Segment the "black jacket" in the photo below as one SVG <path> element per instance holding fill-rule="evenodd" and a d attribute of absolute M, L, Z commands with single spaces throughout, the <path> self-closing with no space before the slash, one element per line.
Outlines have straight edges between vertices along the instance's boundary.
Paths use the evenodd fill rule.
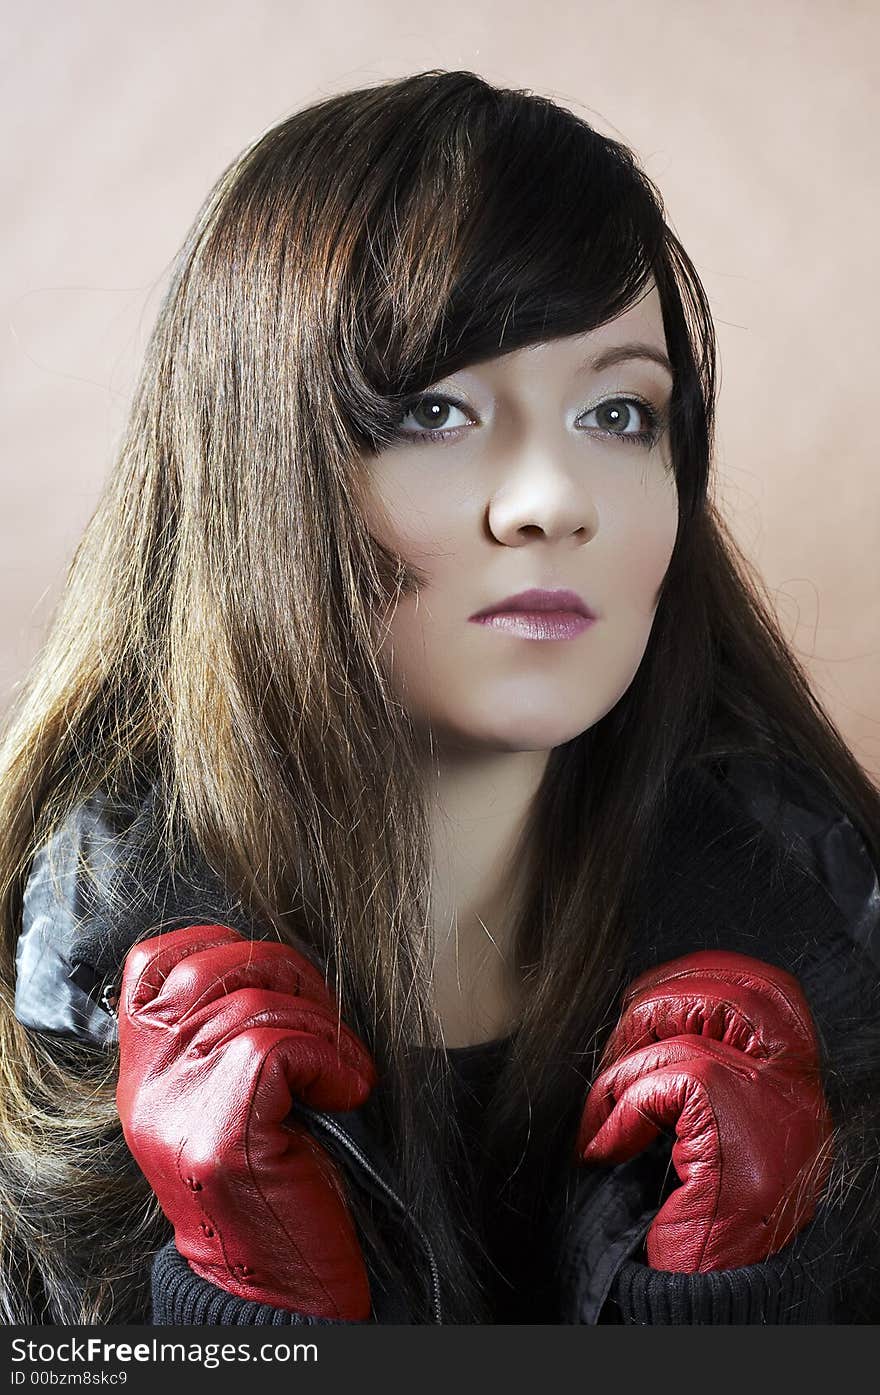
<path fill-rule="evenodd" d="M 778 964 L 799 978 L 819 1031 L 828 1097 L 837 1119 L 877 1102 L 880 1062 L 880 887 L 875 869 L 855 828 L 808 774 L 739 756 L 688 768 L 681 776 L 647 885 L 630 955 L 631 978 L 649 966 L 701 948 L 727 948 Z M 880 1240 L 871 1230 L 879 1210 L 877 1171 L 854 1192 L 821 1204 L 814 1219 L 789 1246 L 760 1264 L 698 1275 L 654 1271 L 638 1260 L 645 1233 L 658 1209 L 668 1140 L 629 1162 L 605 1169 L 576 1168 L 570 1208 L 560 1225 L 557 1261 L 560 1324 L 847 1323 L 880 1321 Z M 261 933 L 202 861 L 173 876 L 150 858 L 155 790 L 147 786 L 124 806 L 97 793 L 80 805 L 33 863 L 25 894 L 17 958 L 16 1016 L 28 1027 L 112 1046 L 117 1026 L 108 999 L 129 943 L 146 928 L 225 922 L 246 933 Z M 152 1261 L 152 1323 L 160 1324 L 337 1325 L 332 1321 L 240 1300 L 196 1276 L 170 1241 Z M 358 1186 L 387 1208 L 389 1224 L 413 1225 L 390 1159 L 358 1110 L 342 1114 L 295 1105 L 302 1121 Z M 367 1256 L 375 1323 L 412 1323 L 403 1293 L 386 1291 Z M 444 1322 L 443 1295 L 429 1235 L 417 1233 L 433 1295 L 434 1322 Z M 132 907 L 121 928 L 106 911 L 110 887 Z"/>

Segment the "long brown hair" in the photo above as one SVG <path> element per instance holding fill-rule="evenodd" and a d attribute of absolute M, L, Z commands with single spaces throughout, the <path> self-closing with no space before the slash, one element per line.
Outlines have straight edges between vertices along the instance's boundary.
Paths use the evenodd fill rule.
<path fill-rule="evenodd" d="M 824 778 L 880 863 L 879 793 L 848 750 L 779 630 L 768 596 L 714 509 L 710 492 L 716 347 L 707 299 L 696 272 L 665 218 L 661 197 L 627 148 L 542 96 L 495 87 L 471 72 L 430 71 L 331 97 L 293 115 L 257 139 L 218 179 L 182 248 L 154 329 L 119 456 L 75 555 L 45 643 L 5 722 L 0 759 L 0 1247 L 2 1310 L 7 1323 L 142 1322 L 149 1311 L 149 1256 L 171 1233 L 124 1143 L 114 1103 L 116 1054 L 23 1028 L 13 1016 L 14 960 L 25 878 L 35 851 L 85 795 L 155 777 L 167 800 L 164 847 L 172 861 L 186 837 L 279 938 L 311 945 L 333 980 L 343 1017 L 371 1045 L 383 1084 L 371 1108 L 389 1132 L 407 1201 L 436 1250 L 447 1322 L 489 1321 L 447 1158 L 460 1144 L 448 1119 L 448 1075 L 442 1042 L 429 984 L 429 839 L 417 740 L 377 658 L 377 621 L 420 577 L 371 538 L 357 506 L 362 452 L 389 440 L 405 397 L 462 366 L 532 342 L 599 327 L 657 285 L 674 374 L 670 443 L 679 497 L 679 531 L 647 650 L 628 692 L 600 722 L 551 754 L 533 809 L 523 863 L 530 878 L 515 936 L 520 971 L 529 983 L 514 1055 L 495 1096 L 493 1138 L 517 1137 L 525 1109 L 541 1163 L 568 1155 L 576 1122 L 569 1061 L 592 1062 L 614 1017 L 625 966 L 628 893 L 677 768 L 713 748 L 774 750 L 805 762 Z M 423 1253 L 394 1255 L 418 1321 L 432 1320 Z"/>

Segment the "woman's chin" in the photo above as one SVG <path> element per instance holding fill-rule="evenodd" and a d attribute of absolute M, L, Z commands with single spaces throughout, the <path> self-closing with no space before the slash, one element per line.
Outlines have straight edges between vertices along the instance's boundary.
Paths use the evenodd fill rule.
<path fill-rule="evenodd" d="M 432 742 L 435 749 L 446 753 L 533 752 L 549 752 L 556 747 L 564 744 L 583 732 L 589 724 L 573 727 L 570 721 L 544 719 L 527 721 L 521 719 L 501 724 L 496 721 L 453 728 L 433 726 L 431 730 Z"/>

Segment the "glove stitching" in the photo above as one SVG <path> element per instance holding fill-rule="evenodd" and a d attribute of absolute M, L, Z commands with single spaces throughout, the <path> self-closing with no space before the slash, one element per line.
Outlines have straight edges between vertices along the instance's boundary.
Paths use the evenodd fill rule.
<path fill-rule="evenodd" d="M 220 1229 L 205 1207 L 203 1196 L 199 1195 L 197 1204 L 212 1230 L 221 1252 L 223 1259 L 222 1263 L 215 1261 L 206 1261 L 200 1266 L 224 1273 L 229 1276 L 235 1277 L 235 1267 L 231 1262 L 225 1246 L 225 1242 Z M 181 1157 L 185 1148 L 188 1138 L 184 1136 L 177 1151 L 175 1162 L 176 1169 L 180 1182 L 187 1191 L 193 1191 L 181 1169 Z"/>

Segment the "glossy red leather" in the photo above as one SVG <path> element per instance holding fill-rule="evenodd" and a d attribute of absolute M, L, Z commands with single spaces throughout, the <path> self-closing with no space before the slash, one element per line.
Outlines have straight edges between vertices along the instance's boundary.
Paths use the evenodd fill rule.
<path fill-rule="evenodd" d="M 338 1018 L 338 1009 L 322 977 L 310 962 L 288 945 L 245 938 L 228 926 L 189 926 L 136 944 L 126 957 L 119 1004 L 120 1068 L 116 1098 L 126 1142 L 174 1228 L 176 1246 L 197 1274 L 236 1296 L 311 1316 L 358 1321 L 370 1317 L 371 1299 L 363 1256 L 335 1163 L 306 1130 L 288 1119 L 294 1097 L 318 1110 L 343 1111 L 360 1107 L 376 1084 L 376 1068 L 364 1044 Z"/>
<path fill-rule="evenodd" d="M 635 1156 L 665 1130 L 675 1131 L 672 1161 L 680 1183 L 661 1206 L 645 1237 L 648 1265 L 666 1271 L 699 1272 L 754 1264 L 783 1248 L 813 1217 L 831 1164 L 832 1120 L 823 1094 L 818 1043 L 809 1008 L 796 978 L 779 968 L 738 953 L 710 950 L 680 957 L 639 976 L 626 992 L 619 1022 L 610 1036 L 581 1118 L 576 1155 L 584 1164 L 616 1164 Z"/>

